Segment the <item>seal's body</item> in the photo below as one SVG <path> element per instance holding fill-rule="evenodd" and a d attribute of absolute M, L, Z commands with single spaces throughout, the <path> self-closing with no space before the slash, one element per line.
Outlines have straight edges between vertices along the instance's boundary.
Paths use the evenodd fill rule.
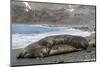
<path fill-rule="evenodd" d="M 39 44 L 43 46 L 51 47 L 55 45 L 64 44 L 66 44 L 72 46 L 76 48 L 85 48 L 83 49 L 87 48 L 88 44 L 87 40 L 83 37 L 79 36 L 65 35 L 56 35 L 54 36 L 49 36 L 40 40 L 41 41 L 38 41 Z"/>
<path fill-rule="evenodd" d="M 19 54 L 17 58 L 31 58 L 38 57 L 42 57 L 58 54 L 63 53 L 67 52 L 65 53 L 69 52 L 78 51 L 84 49 L 86 49 L 88 46 L 89 45 L 87 41 L 84 37 L 79 36 L 65 35 L 57 35 L 53 36 L 49 36 L 44 38 L 40 40 L 35 43 L 33 43 L 24 48 L 23 49 L 21 53 Z"/>

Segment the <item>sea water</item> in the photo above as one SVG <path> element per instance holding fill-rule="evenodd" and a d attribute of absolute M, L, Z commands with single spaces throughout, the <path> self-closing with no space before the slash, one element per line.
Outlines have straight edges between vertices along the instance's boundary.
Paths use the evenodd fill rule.
<path fill-rule="evenodd" d="M 80 29 L 75 29 L 70 27 L 60 26 L 56 26 L 42 25 L 36 25 L 22 24 L 12 24 L 12 49 L 16 49 L 25 47 L 26 46 L 31 43 L 35 42 L 45 37 L 53 35 L 61 35 L 65 34 L 74 35 L 81 36 L 85 37 L 91 35 L 92 32 L 79 30 Z"/>

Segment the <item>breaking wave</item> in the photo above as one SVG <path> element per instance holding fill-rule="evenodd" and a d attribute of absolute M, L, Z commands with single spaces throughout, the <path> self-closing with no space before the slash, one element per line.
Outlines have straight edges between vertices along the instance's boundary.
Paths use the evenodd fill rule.
<path fill-rule="evenodd" d="M 12 24 L 12 48 L 15 49 L 24 47 L 33 42 L 35 42 L 45 37 L 53 35 L 59 35 L 63 34 L 61 35 L 65 34 L 74 35 L 81 36 L 85 37 L 91 35 L 91 33 L 94 33 L 92 32 L 79 30 L 77 29 L 66 27 L 60 27 L 56 26 L 58 27 L 53 26 L 43 25 L 33 25 L 19 24 Z"/>

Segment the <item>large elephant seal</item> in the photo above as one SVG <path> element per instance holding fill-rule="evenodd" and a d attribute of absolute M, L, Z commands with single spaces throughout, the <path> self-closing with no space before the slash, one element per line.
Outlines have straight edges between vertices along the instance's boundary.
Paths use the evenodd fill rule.
<path fill-rule="evenodd" d="M 53 36 L 49 36 L 44 38 L 40 40 L 35 43 L 33 43 L 22 49 L 21 53 L 19 54 L 17 58 L 28 58 L 43 57 L 53 55 L 62 53 L 66 52 L 67 54 L 67 52 L 80 51 L 78 50 L 86 49 L 88 46 L 89 45 L 87 41 L 84 37 L 79 36 L 65 35 L 57 35 Z"/>
<path fill-rule="evenodd" d="M 42 39 L 38 41 L 39 44 L 43 46 L 50 47 L 54 46 L 55 45 L 66 44 L 72 46 L 76 48 L 82 48 L 86 49 L 88 46 L 89 45 L 88 42 L 84 37 L 71 35 L 56 35 L 54 36 L 49 36 Z"/>

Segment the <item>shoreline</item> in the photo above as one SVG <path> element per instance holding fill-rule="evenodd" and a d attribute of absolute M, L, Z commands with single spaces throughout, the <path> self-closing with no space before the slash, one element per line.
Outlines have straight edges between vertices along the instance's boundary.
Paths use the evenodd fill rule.
<path fill-rule="evenodd" d="M 38 26 L 42 26 L 55 27 L 66 27 L 76 29 L 84 31 L 95 32 L 96 31 L 96 27 L 93 25 L 87 25 L 89 24 L 85 25 L 77 25 L 67 24 L 63 25 L 65 24 L 41 24 L 29 23 L 11 23 L 11 25 L 14 24 L 25 25 L 27 25 L 36 26 L 34 25 Z"/>

